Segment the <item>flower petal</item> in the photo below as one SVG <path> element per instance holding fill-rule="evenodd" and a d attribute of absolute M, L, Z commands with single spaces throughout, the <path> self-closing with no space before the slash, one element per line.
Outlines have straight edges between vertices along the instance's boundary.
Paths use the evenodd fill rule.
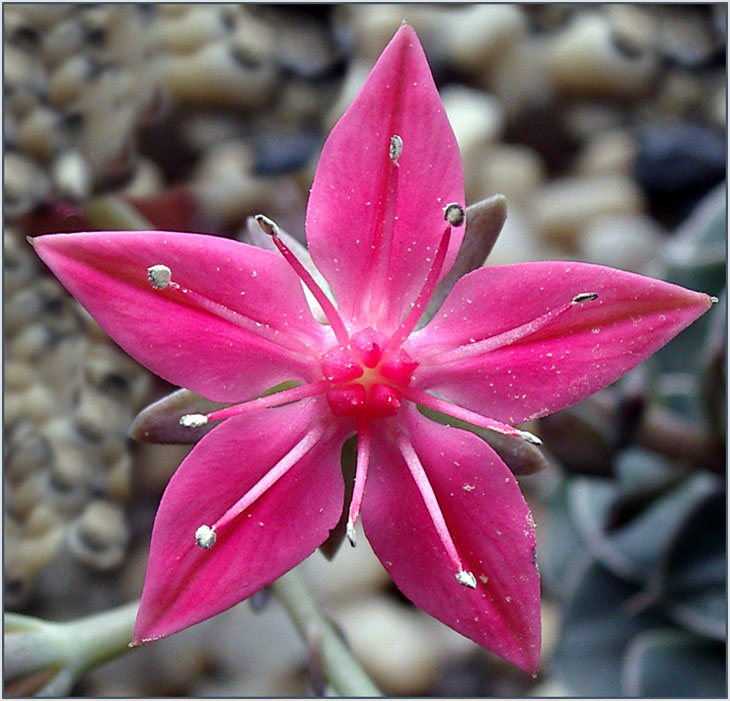
<path fill-rule="evenodd" d="M 306 219 L 307 237 L 313 260 L 331 285 L 345 323 L 356 330 L 378 321 L 377 328 L 385 333 L 395 329 L 422 286 L 445 227 L 443 207 L 455 201 L 464 206 L 463 171 L 456 141 L 447 119 L 422 48 L 411 26 L 403 25 L 386 48 L 356 99 L 334 128 L 324 146 L 311 190 Z M 454 261 L 463 236 L 463 227 L 454 230 L 441 277 L 445 277 Z M 391 139 L 394 135 L 402 140 L 402 152 L 391 161 Z"/>
<path fill-rule="evenodd" d="M 309 379 L 326 332 L 312 319 L 298 280 L 283 259 L 270 252 L 214 236 L 149 231 L 86 233 L 43 236 L 32 240 L 37 253 L 114 340 L 134 358 L 171 383 L 188 388 L 212 400 L 225 402 L 247 399 L 280 382 L 296 378 Z M 171 269 L 173 283 L 156 290 L 148 278 L 148 268 L 159 264 Z"/>
<path fill-rule="evenodd" d="M 379 428 L 373 442 L 373 454 L 362 510 L 363 527 L 374 551 L 399 588 L 416 605 L 474 641 L 531 673 L 537 670 L 540 647 L 540 584 L 534 561 L 535 539 L 532 517 L 513 476 L 489 446 L 470 433 L 430 422 L 411 407 L 403 410 L 406 431 L 428 477 L 465 569 L 476 577 L 477 585 L 475 591 L 456 582 L 453 562 L 448 558 L 406 464 L 386 430 Z"/>
<path fill-rule="evenodd" d="M 711 297 L 661 281 L 605 267 L 573 262 L 542 262 L 480 268 L 460 280 L 431 322 L 409 339 L 407 349 L 420 363 L 413 385 L 434 390 L 455 403 L 511 425 L 546 415 L 575 403 L 610 384 L 648 357 L 711 307 Z M 598 298 L 570 305 L 575 296 L 594 292 Z M 484 348 L 483 352 L 469 356 L 469 348 Z M 545 314 L 553 315 L 547 323 L 537 322 Z M 462 360 L 453 360 L 460 353 L 465 354 Z"/>
<path fill-rule="evenodd" d="M 310 431 L 324 411 L 323 399 L 310 399 L 289 405 L 229 419 L 201 440 L 174 474 L 163 496 L 153 528 L 150 557 L 133 640 L 138 643 L 164 637 L 225 610 L 254 593 L 299 563 L 321 544 L 338 521 L 343 505 L 344 489 L 339 456 L 345 435 L 327 434 L 250 506 L 220 531 L 213 546 L 205 550 L 195 544 L 196 529 L 215 522 L 250 489 Z"/>

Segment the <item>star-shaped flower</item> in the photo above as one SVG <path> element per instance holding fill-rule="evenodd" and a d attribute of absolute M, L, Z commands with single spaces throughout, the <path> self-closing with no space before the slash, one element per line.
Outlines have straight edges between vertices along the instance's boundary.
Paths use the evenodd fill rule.
<path fill-rule="evenodd" d="M 228 240 L 193 234 L 157 232 L 106 232 L 44 236 L 33 240 L 37 253 L 127 353 L 166 380 L 231 406 L 207 415 L 183 415 L 183 427 L 220 422 L 190 453 L 168 484 L 155 520 L 149 563 L 135 633 L 137 643 L 161 638 L 223 611 L 275 580 L 323 544 L 347 507 L 350 539 L 359 516 L 375 553 L 403 593 L 417 605 L 466 636 L 531 673 L 537 669 L 540 649 L 540 584 L 536 568 L 534 522 L 513 475 L 491 447 L 473 433 L 426 419 L 419 405 L 493 431 L 530 440 L 532 436 L 511 426 L 566 408 L 609 384 L 645 359 L 710 307 L 709 296 L 633 274 L 582 263 L 548 262 L 478 268 L 457 282 L 429 324 L 415 330 L 435 287 L 453 265 L 464 234 L 463 175 L 458 148 L 414 29 L 404 24 L 387 47 L 358 96 L 327 139 L 313 184 L 305 222 L 311 257 L 332 288 L 335 306 L 264 216 L 258 219 L 282 254 Z M 347 506 L 340 457 L 344 440 L 357 434 L 357 463 L 352 498 Z M 315 321 L 303 293 L 302 281 L 319 304 L 329 323 Z M 292 379 L 296 386 L 257 398 L 268 389 Z"/>

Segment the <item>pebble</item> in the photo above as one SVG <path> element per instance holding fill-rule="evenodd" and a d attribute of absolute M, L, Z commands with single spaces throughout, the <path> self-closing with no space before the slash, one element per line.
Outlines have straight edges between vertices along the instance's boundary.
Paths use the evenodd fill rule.
<path fill-rule="evenodd" d="M 580 232 L 601 216 L 637 213 L 641 211 L 644 205 L 644 198 L 639 188 L 629 177 L 619 174 L 607 174 L 590 177 L 580 177 L 574 176 L 556 179 L 535 191 L 532 203 L 532 212 L 539 233 L 547 239 L 571 246 Z"/>
<path fill-rule="evenodd" d="M 67 57 L 82 50 L 85 38 L 83 29 L 79 22 L 71 19 L 56 24 L 47 32 L 42 35 L 41 57 L 46 65 L 56 65 Z"/>
<path fill-rule="evenodd" d="M 33 424 L 26 420 L 14 427 L 8 438 L 8 444 L 6 448 L 5 475 L 10 481 L 17 484 L 21 482 L 30 474 L 36 471 L 47 468 L 53 459 L 52 449 L 48 441 L 37 429 Z M 8 364 L 7 368 L 8 372 L 15 369 Z"/>
<path fill-rule="evenodd" d="M 119 565 L 124 559 L 129 538 L 129 531 L 122 508 L 116 504 L 101 500 L 95 500 L 88 503 L 80 517 L 70 525 L 67 534 L 67 545 L 71 554 L 83 564 L 95 570 L 104 571 L 112 569 Z"/>
<path fill-rule="evenodd" d="M 506 4 L 476 4 L 446 9 L 439 18 L 439 30 L 438 35 L 445 55 L 452 64 L 461 71 L 476 77 L 481 77 L 487 67 L 496 62 L 504 51 L 522 42 L 527 29 L 527 21 L 522 8 L 516 5 Z"/>
<path fill-rule="evenodd" d="M 611 39 L 615 47 L 623 54 L 628 57 L 637 57 L 655 50 L 657 35 L 657 26 L 655 18 L 650 11 L 640 5 L 625 4 L 605 5 L 605 13 L 609 21 Z"/>
<path fill-rule="evenodd" d="M 38 536 L 22 538 L 10 551 L 6 553 L 4 572 L 4 605 L 11 609 L 17 609 L 24 606 L 32 594 L 36 577 L 56 556 L 63 538 L 63 528 L 53 528 Z"/>
<path fill-rule="evenodd" d="M 176 15 L 169 16 L 164 14 L 155 22 L 151 39 L 159 49 L 177 54 L 191 53 L 210 43 L 216 42 L 228 36 L 233 28 L 218 5 L 190 5 L 186 11 Z"/>
<path fill-rule="evenodd" d="M 176 101 L 183 105 L 205 104 L 250 110 L 264 108 L 272 99 L 277 71 L 272 61 L 262 62 L 240 45 L 229 45 L 225 43 L 208 44 L 190 55 L 165 55 L 160 58 L 158 68 L 162 84 Z"/>
<path fill-rule="evenodd" d="M 528 35 L 523 40 L 510 45 L 493 64 L 486 66 L 481 83 L 486 88 L 492 91 L 497 97 L 507 117 L 513 120 L 517 116 L 525 112 L 532 112 L 544 106 L 553 106 L 555 99 L 555 90 L 547 72 L 548 43 L 545 37 Z"/>
<path fill-rule="evenodd" d="M 482 149 L 489 143 L 499 138 L 503 130 L 504 118 L 501 108 L 497 99 L 487 93 L 460 85 L 451 84 L 441 90 L 442 102 L 464 158 L 480 157 Z"/>
<path fill-rule="evenodd" d="M 632 173 L 636 155 L 636 138 L 625 129 L 610 129 L 605 131 L 595 133 L 587 140 L 577 158 L 576 167 L 576 172 L 585 176 L 594 176 L 604 174 L 617 173 L 628 175 Z"/>
<path fill-rule="evenodd" d="M 608 18 L 598 13 L 587 12 L 576 15 L 571 23 L 551 41 L 547 48 L 547 61 L 548 73 L 557 88 L 567 92 L 600 97 L 639 98 L 648 92 L 655 77 L 658 65 L 655 55 L 649 52 L 634 56 L 627 56 L 618 49 L 612 39 L 611 26 Z"/>
<path fill-rule="evenodd" d="M 633 215 L 613 215 L 596 219 L 580 233 L 577 243 L 577 250 L 582 259 L 589 262 L 638 273 L 649 274 L 653 265 L 658 263 L 658 254 L 666 240 L 666 235 L 651 217 L 641 214 Z"/>
<path fill-rule="evenodd" d="M 726 44 L 726 31 L 718 31 L 713 23 L 712 16 L 702 5 L 694 6 L 690 4 L 673 7 L 658 5 L 652 8 L 657 19 L 657 51 L 664 58 L 686 69 L 695 70 L 707 67 L 714 61 L 721 59 L 724 65 L 724 51 Z"/>
<path fill-rule="evenodd" d="M 372 592 L 387 586 L 390 581 L 389 577 L 372 550 L 359 524 L 357 528 L 357 547 L 351 547 L 346 541 L 338 551 L 334 559 L 329 560 L 318 550 L 307 561 L 305 567 L 307 580 L 316 594 L 325 601 L 345 603 L 354 599 L 366 596 Z"/>
<path fill-rule="evenodd" d="M 336 619 L 343 630 L 355 654 L 365 669 L 386 694 L 395 696 L 420 695 L 438 676 L 442 664 L 450 655 L 472 647 L 472 643 L 415 608 L 398 603 L 388 596 L 373 596 L 363 600 L 351 601 L 342 607 L 334 609 Z"/>
<path fill-rule="evenodd" d="M 65 139 L 63 134 L 59 127 L 60 121 L 58 112 L 46 107 L 39 107 L 32 111 L 19 123 L 17 133 L 17 143 L 19 148 L 41 161 L 46 161 L 52 158 L 60 148 Z"/>
<path fill-rule="evenodd" d="M 64 150 L 54 161 L 51 167 L 51 174 L 55 189 L 59 197 L 65 201 L 79 202 L 87 199 L 90 195 L 92 187 L 92 177 L 90 168 L 84 156 L 78 150 Z"/>
<path fill-rule="evenodd" d="M 506 196 L 510 211 L 514 204 L 522 204 L 530 199 L 534 190 L 544 182 L 546 175 L 544 166 L 538 153 L 528 146 L 496 143 L 485 149 L 479 160 L 466 175 L 467 189 L 467 201 L 476 201 L 488 193 L 499 193 Z"/>
<path fill-rule="evenodd" d="M 496 265 L 516 263 L 530 261 L 544 260 L 547 255 L 543 241 L 538 235 L 527 209 L 517 203 L 514 207 L 508 203 L 507 216 L 501 232 L 487 260 L 487 265 Z"/>
<path fill-rule="evenodd" d="M 727 149 L 723 135 L 698 123 L 686 122 L 682 123 L 652 123 L 639 131 L 634 175 L 637 181 L 647 192 L 652 199 L 660 199 L 665 206 L 683 210 L 725 178 Z"/>
<path fill-rule="evenodd" d="M 14 152 L 5 152 L 4 157 L 4 216 L 12 221 L 27 213 L 37 205 L 46 200 L 51 190 L 48 176 L 32 160 Z"/>

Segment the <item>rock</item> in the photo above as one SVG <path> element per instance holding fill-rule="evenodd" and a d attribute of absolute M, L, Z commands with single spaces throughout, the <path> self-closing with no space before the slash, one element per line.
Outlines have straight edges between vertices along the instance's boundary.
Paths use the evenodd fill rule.
<path fill-rule="evenodd" d="M 685 122 L 681 123 L 656 123 L 645 126 L 638 134 L 638 146 L 634 172 L 636 180 L 647 193 L 652 204 L 668 213 L 671 220 L 681 219 L 702 196 L 725 178 L 727 149 L 723 136 L 711 129 L 696 123 Z"/>
<path fill-rule="evenodd" d="M 655 50 L 657 31 L 656 21 L 648 8 L 639 5 L 625 4 L 605 5 L 605 11 L 610 25 L 611 39 L 615 47 L 626 57 L 639 57 Z"/>
<path fill-rule="evenodd" d="M 577 159 L 576 170 L 580 175 L 591 176 L 614 173 L 630 175 L 633 169 L 636 152 L 636 141 L 633 135 L 622 129 L 613 129 L 596 133 L 587 141 Z"/>
<path fill-rule="evenodd" d="M 483 148 L 489 143 L 499 138 L 502 132 L 504 118 L 498 101 L 492 96 L 485 92 L 472 89 L 461 85 L 451 84 L 441 90 L 441 96 L 445 109 L 458 143 L 463 159 L 480 156 Z"/>
<path fill-rule="evenodd" d="M 166 54 L 160 57 L 158 66 L 162 83 L 176 101 L 184 105 L 205 104 L 250 110 L 262 108 L 271 100 L 278 71 L 272 61 L 262 61 L 257 54 L 239 40 L 230 44 L 223 42 L 207 44 L 191 54 L 181 55 Z"/>
<path fill-rule="evenodd" d="M 645 95 L 650 89 L 658 67 L 657 59 L 650 51 L 634 56 L 626 56 L 613 43 L 610 21 L 599 13 L 587 11 L 576 15 L 570 25 L 549 43 L 547 57 L 548 74 L 560 90 L 575 94 L 634 99 Z"/>
<path fill-rule="evenodd" d="M 47 198 L 50 192 L 50 182 L 48 176 L 30 159 L 14 152 L 5 152 L 4 157 L 4 216 L 13 220 L 28 212 Z"/>
<path fill-rule="evenodd" d="M 638 273 L 648 274 L 652 264 L 657 262 L 657 254 L 666 238 L 665 234 L 652 218 L 641 214 L 634 215 L 613 215 L 597 219 L 580 234 L 578 241 L 578 252 L 582 259 L 589 262 Z"/>
<path fill-rule="evenodd" d="M 531 204 L 534 218 L 539 233 L 548 240 L 554 241 L 572 247 L 577 235 L 599 217 L 607 215 L 632 214 L 642 210 L 644 203 L 642 193 L 629 177 L 619 174 L 609 174 L 590 177 L 568 177 L 555 180 L 535 191 Z"/>
<path fill-rule="evenodd" d="M 333 560 L 328 560 L 318 550 L 306 562 L 306 576 L 317 596 L 326 601 L 343 603 L 371 595 L 389 583 L 390 579 L 372 550 L 359 524 L 357 530 L 357 547 L 351 547 L 348 542 L 344 543 Z"/>
<path fill-rule="evenodd" d="M 506 197 L 509 210 L 516 204 L 522 204 L 530 199 L 535 188 L 542 184 L 545 178 L 545 169 L 539 155 L 528 146 L 496 143 L 484 151 L 479 163 L 474 166 L 471 174 L 467 178 L 467 201 L 475 201 L 487 193 L 500 193 Z"/>
<path fill-rule="evenodd" d="M 83 564 L 95 570 L 104 571 L 112 569 L 120 564 L 125 556 L 130 536 L 123 510 L 117 505 L 110 502 L 97 499 L 89 502 L 80 517 L 70 525 L 67 535 L 67 545 L 71 554 Z"/>
<path fill-rule="evenodd" d="M 527 28 L 527 22 L 522 8 L 512 4 L 476 4 L 459 7 L 448 8 L 440 19 L 438 36 L 448 59 L 459 70 L 476 77 L 480 77 L 486 69 L 495 63 L 504 51 L 522 42 Z"/>
<path fill-rule="evenodd" d="M 726 44 L 726 31 L 718 30 L 714 23 L 708 6 L 690 5 L 666 6 L 658 5 L 651 7 L 657 22 L 656 50 L 662 57 L 686 69 L 698 69 L 706 67 L 716 61 L 724 61 L 724 51 Z"/>
<path fill-rule="evenodd" d="M 487 265 L 497 265 L 540 260 L 545 259 L 546 253 L 544 245 L 537 233 L 532 222 L 525 208 L 518 206 L 512 206 L 508 203 L 507 217 L 501 233 L 487 259 Z"/>
<path fill-rule="evenodd" d="M 233 28 L 230 16 L 223 13 L 220 5 L 187 5 L 184 12 L 174 15 L 162 14 L 154 24 L 152 41 L 162 50 L 177 54 L 191 53 L 210 43 L 214 43 L 228 36 Z"/>
<path fill-rule="evenodd" d="M 547 56 L 548 43 L 545 37 L 531 35 L 510 45 L 487 69 L 481 83 L 494 92 L 507 116 L 512 119 L 526 111 L 538 111 L 553 104 L 555 99 L 555 90 L 548 75 Z"/>
<path fill-rule="evenodd" d="M 439 673 L 440 666 L 454 649 L 448 650 L 447 644 L 457 645 L 461 650 L 474 644 L 462 637 L 450 630 L 413 607 L 397 603 L 384 595 L 363 600 L 350 602 L 341 610 L 335 610 L 336 619 L 342 628 L 356 656 L 366 670 L 386 694 L 395 696 L 418 695 L 431 684 Z"/>

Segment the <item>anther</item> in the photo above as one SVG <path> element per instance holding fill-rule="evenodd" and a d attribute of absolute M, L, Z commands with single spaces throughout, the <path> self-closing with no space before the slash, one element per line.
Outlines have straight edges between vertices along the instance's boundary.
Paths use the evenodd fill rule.
<path fill-rule="evenodd" d="M 356 547 L 356 531 L 354 526 L 352 522 L 348 521 L 346 529 L 346 535 L 349 542 L 352 547 Z"/>
<path fill-rule="evenodd" d="M 389 153 L 389 158 L 397 167 L 398 163 L 398 159 L 401 155 L 403 150 L 403 142 L 402 138 L 398 135 L 393 135 L 390 140 Z"/>
<path fill-rule="evenodd" d="M 464 586 L 471 589 L 476 589 L 477 585 L 476 578 L 473 573 L 463 570 L 456 573 L 455 577 L 458 582 Z"/>
<path fill-rule="evenodd" d="M 543 445 L 543 441 L 535 435 L 529 432 L 518 429 L 519 437 L 528 443 L 535 445 Z"/>
<path fill-rule="evenodd" d="M 262 230 L 269 236 L 278 236 L 279 232 L 279 228 L 277 224 L 272 220 L 262 214 L 258 214 L 254 217 L 257 222 Z"/>
<path fill-rule="evenodd" d="M 200 414 L 188 414 L 182 416 L 179 420 L 180 425 L 186 428 L 197 428 L 207 424 L 208 420 L 207 416 Z"/>
<path fill-rule="evenodd" d="M 451 226 L 456 227 L 462 226 L 465 220 L 465 212 L 462 206 L 458 203 L 449 203 L 444 208 L 444 218 Z"/>
<path fill-rule="evenodd" d="M 209 549 L 216 543 L 216 533 L 212 528 L 206 525 L 202 525 L 195 531 L 195 541 L 196 545 L 203 549 Z"/>
<path fill-rule="evenodd" d="M 171 269 L 163 264 L 158 264 L 147 268 L 148 278 L 152 286 L 156 289 L 161 290 L 166 288 L 169 284 L 171 280 Z"/>
<path fill-rule="evenodd" d="M 577 304 L 589 301 L 592 301 L 598 298 L 598 293 L 582 293 L 575 296 L 572 300 L 572 304 Z"/>

